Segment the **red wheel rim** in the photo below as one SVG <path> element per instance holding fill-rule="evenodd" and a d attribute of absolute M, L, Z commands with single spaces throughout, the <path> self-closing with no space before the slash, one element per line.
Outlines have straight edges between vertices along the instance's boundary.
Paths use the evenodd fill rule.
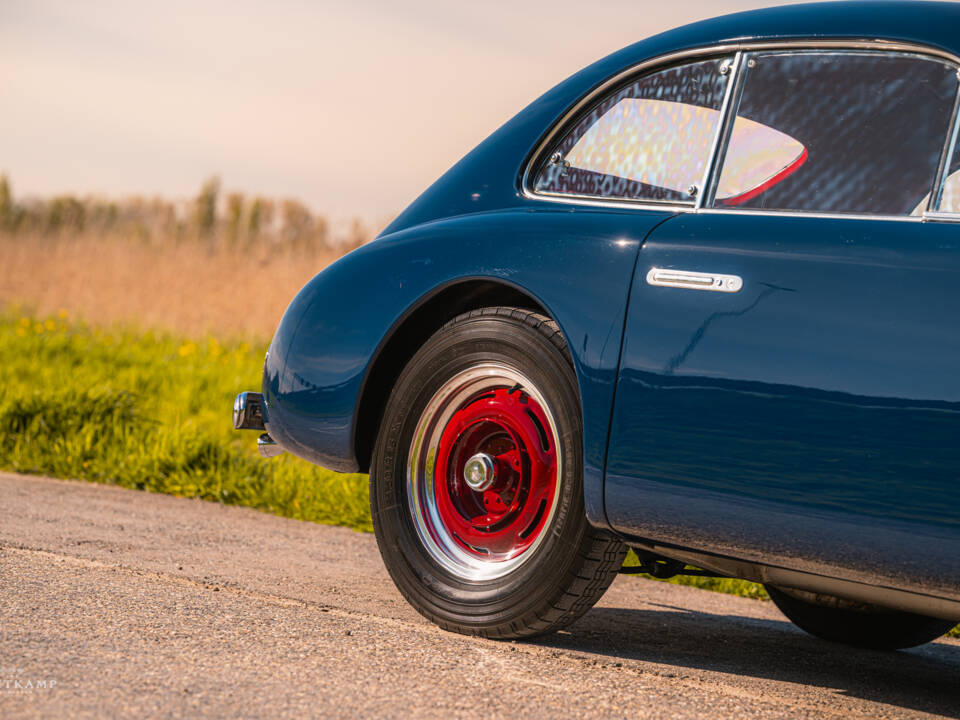
<path fill-rule="evenodd" d="M 500 364 L 484 363 L 464 370 L 443 384 L 429 400 L 418 421 L 408 456 L 407 493 L 413 526 L 426 552 L 445 569 L 467 580 L 483 580 L 505 575 L 533 554 L 546 537 L 557 507 L 562 474 L 558 432 L 552 413 L 536 387 L 521 373 Z"/>
<path fill-rule="evenodd" d="M 480 557 L 498 556 L 507 558 L 516 556 L 531 546 L 542 532 L 547 508 L 552 505 L 556 489 L 556 452 L 547 429 L 547 420 L 540 405 L 521 389 L 501 388 L 491 390 L 469 400 L 455 412 L 442 432 L 436 459 L 437 479 L 435 486 L 437 508 L 445 529 L 468 551 Z M 486 489 L 473 489 L 465 478 L 466 462 L 479 454 L 492 459 L 492 484 Z"/>

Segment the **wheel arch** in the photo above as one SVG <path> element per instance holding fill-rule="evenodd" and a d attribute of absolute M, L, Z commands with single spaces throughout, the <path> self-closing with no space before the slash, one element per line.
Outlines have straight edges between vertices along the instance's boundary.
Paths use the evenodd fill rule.
<path fill-rule="evenodd" d="M 535 311 L 556 320 L 540 301 L 527 290 L 499 279 L 483 278 L 466 278 L 447 283 L 413 304 L 394 325 L 381 342 L 374 354 L 360 390 L 353 444 L 360 472 L 368 472 L 372 453 L 383 411 L 390 393 L 400 372 L 423 342 L 447 322 L 463 312 L 500 305 L 518 307 Z"/>

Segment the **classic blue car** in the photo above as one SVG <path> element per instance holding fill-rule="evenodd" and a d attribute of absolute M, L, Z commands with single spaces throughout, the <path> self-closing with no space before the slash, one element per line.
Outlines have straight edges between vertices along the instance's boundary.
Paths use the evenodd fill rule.
<path fill-rule="evenodd" d="M 372 516 L 382 557 L 397 586 L 417 610 L 446 629 L 512 639 L 552 631 L 578 618 L 602 596 L 633 547 L 645 572 L 714 574 L 762 582 L 787 616 L 813 635 L 857 645 L 898 649 L 935 639 L 960 619 L 960 147 L 957 142 L 960 59 L 960 6 L 941 2 L 815 3 L 739 14 L 687 26 L 637 43 L 594 63 L 540 97 L 455 165 L 371 242 L 322 271 L 291 301 L 268 351 L 261 392 L 238 396 L 234 425 L 261 430 L 264 454 L 286 451 L 334 470 L 369 472 Z"/>

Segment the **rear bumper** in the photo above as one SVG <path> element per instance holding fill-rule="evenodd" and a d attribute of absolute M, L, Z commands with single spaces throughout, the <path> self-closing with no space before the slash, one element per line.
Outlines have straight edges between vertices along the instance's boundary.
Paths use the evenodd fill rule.
<path fill-rule="evenodd" d="M 271 458 L 280 454 L 284 451 L 266 431 L 266 407 L 262 393 L 247 391 L 238 394 L 235 399 L 233 409 L 233 425 L 236 430 L 256 430 L 261 432 L 257 442 L 259 453 L 266 458 Z"/>

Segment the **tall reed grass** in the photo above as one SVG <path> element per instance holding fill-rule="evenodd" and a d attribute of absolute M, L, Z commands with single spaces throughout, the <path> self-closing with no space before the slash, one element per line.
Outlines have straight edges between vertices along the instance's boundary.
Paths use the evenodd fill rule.
<path fill-rule="evenodd" d="M 261 342 L 269 339 L 291 297 L 316 273 L 339 256 L 369 239 L 371 231 L 357 218 L 341 236 L 332 235 L 327 220 L 294 199 L 276 200 L 233 193 L 224 196 L 216 179 L 206 182 L 195 198 L 179 202 L 135 197 L 115 200 L 69 196 L 16 200 L 7 177 L 1 176 L 0 189 L 0 308 L 18 301 L 43 317 L 67 308 L 69 314 L 99 326 L 121 323 L 197 336 L 212 333 L 222 338 L 237 337 Z"/>
<path fill-rule="evenodd" d="M 342 251 L 356 247 L 370 238 L 370 230 L 361 219 L 355 217 L 346 230 L 335 236 L 326 217 L 312 211 L 300 201 L 290 198 L 276 199 L 259 196 L 248 197 L 238 192 L 223 194 L 218 177 L 208 178 L 194 198 L 175 200 L 158 197 L 148 198 L 137 196 L 115 199 L 92 196 L 62 195 L 49 198 L 16 199 L 10 178 L 0 174 L 0 236 L 60 238 L 91 237 L 131 240 L 167 246 L 188 242 L 200 243 L 214 249 L 268 248 L 299 253 L 315 253 L 338 248 Z"/>
<path fill-rule="evenodd" d="M 341 254 L 333 249 L 312 253 L 253 250 L 214 249 L 197 243 L 162 246 L 91 236 L 81 236 L 68 239 L 30 236 L 0 239 L 0 307 L 16 302 L 30 307 L 38 316 L 48 316 L 65 308 L 73 318 L 81 318 L 96 326 L 110 326 L 116 323 L 163 330 L 199 338 L 210 333 L 222 338 L 240 338 L 259 343 L 270 338 L 285 308 L 297 291 L 316 273 Z"/>

